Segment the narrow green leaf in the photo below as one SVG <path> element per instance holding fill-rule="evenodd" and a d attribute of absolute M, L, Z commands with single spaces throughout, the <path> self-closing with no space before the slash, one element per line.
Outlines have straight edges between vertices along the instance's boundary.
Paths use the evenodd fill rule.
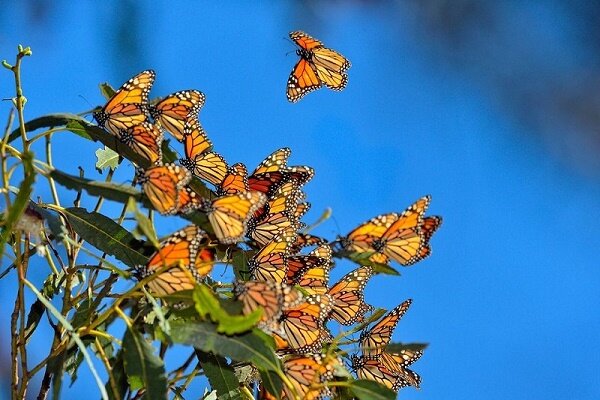
<path fill-rule="evenodd" d="M 369 259 L 374 252 L 363 252 L 361 253 L 357 252 L 352 253 L 348 253 L 347 256 L 349 259 L 361 265 L 367 265 L 372 267 L 374 272 L 384 274 L 391 275 L 395 275 L 397 276 L 401 274 L 397 270 L 386 264 L 377 263 L 370 260 Z"/>
<path fill-rule="evenodd" d="M 239 361 L 252 363 L 258 368 L 264 370 L 277 371 L 281 369 L 281 364 L 278 358 L 275 354 L 272 345 L 267 344 L 267 341 L 258 329 L 240 335 L 228 336 L 218 333 L 216 327 L 212 323 L 206 322 L 189 322 L 177 320 L 171 323 L 172 334 L 171 337 L 174 342 L 191 345 L 206 352 L 210 352 Z"/>
<path fill-rule="evenodd" d="M 127 329 L 123 341 L 123 351 L 124 367 L 131 390 L 145 389 L 145 399 L 157 399 L 164 400 L 167 395 L 167 380 L 164 365 L 162 359 L 155 355 L 153 347 L 146 341 L 140 333 L 131 329 Z"/>
<path fill-rule="evenodd" d="M 121 349 L 115 358 L 108 359 L 111 366 L 111 370 L 110 373 L 112 377 L 112 385 L 111 383 L 110 376 L 105 385 L 105 388 L 108 394 L 109 400 L 121 400 L 125 398 L 124 395 L 127 391 L 127 383 L 126 374 L 124 368 L 123 356 L 123 352 Z"/>
<path fill-rule="evenodd" d="M 242 398 L 239 388 L 239 382 L 232 367 L 228 365 L 226 360 L 222 357 L 209 353 L 198 351 L 197 355 L 205 374 L 208 379 L 212 389 L 216 390 L 219 399 L 230 399 L 230 400 Z"/>
<path fill-rule="evenodd" d="M 428 347 L 429 343 L 391 343 L 386 346 L 385 351 L 389 353 L 398 353 L 403 350 L 419 351 L 423 351 Z"/>
<path fill-rule="evenodd" d="M 154 246 L 157 250 L 160 246 L 152 221 L 145 215 L 138 210 L 137 205 L 134 199 L 130 198 L 127 204 L 127 212 L 134 212 L 134 217 L 138 225 L 136 229 L 140 231 Z"/>
<path fill-rule="evenodd" d="M 120 157 L 118 153 L 108 147 L 104 146 L 104 148 L 100 148 L 96 150 L 95 155 L 96 153 L 97 161 L 95 165 L 96 169 L 100 171 L 106 168 L 109 168 L 113 170 L 118 167 Z"/>
<path fill-rule="evenodd" d="M 105 82 L 99 85 L 100 91 L 103 97 L 107 100 L 108 100 L 114 96 L 116 92 L 114 88 L 109 84 L 109 83 Z"/>
<path fill-rule="evenodd" d="M 112 220 L 99 213 L 93 212 L 89 212 L 82 208 L 72 207 L 63 211 L 74 230 L 86 241 L 98 249 L 108 254 L 112 255 L 127 265 L 132 267 L 145 264 L 149 254 L 153 253 L 153 249 L 141 242 L 135 239 L 133 235 Z"/>
<path fill-rule="evenodd" d="M 396 392 L 395 392 L 379 383 L 371 380 L 355 380 L 349 382 L 349 388 L 352 393 L 359 399 L 372 400 L 395 400 L 397 396 Z"/>
<path fill-rule="evenodd" d="M 74 329 L 76 329 L 88 324 L 93 311 L 94 311 L 93 307 L 94 303 L 93 303 L 92 299 L 86 299 L 79 304 L 75 313 L 73 316 L 71 323 Z"/>
<path fill-rule="evenodd" d="M 266 391 L 273 394 L 279 394 L 283 391 L 284 387 L 283 383 L 276 373 L 272 371 L 260 371 L 261 383 Z"/>
<path fill-rule="evenodd" d="M 193 297 L 196 309 L 201 316 L 210 316 L 211 320 L 217 324 L 217 331 L 228 335 L 232 335 L 249 331 L 259 322 L 262 315 L 262 310 L 258 309 L 246 316 L 242 315 L 231 315 L 223 309 L 212 291 L 208 286 L 202 284 L 196 286 L 194 290 Z"/>
<path fill-rule="evenodd" d="M 58 170 L 54 170 L 50 172 L 50 176 L 59 184 L 69 189 L 76 190 L 86 190 L 91 196 L 102 196 L 109 200 L 117 201 L 124 204 L 128 201 L 129 197 L 134 197 L 137 201 L 141 201 L 142 197 L 141 193 L 130 185 L 118 184 L 107 182 L 94 181 L 87 179 L 74 176 Z"/>
<path fill-rule="evenodd" d="M 10 208 L 6 211 L 6 215 L 4 217 L 4 228 L 0 236 L 0 259 L 2 259 L 5 244 L 12 233 L 19 220 L 25 211 L 30 201 L 30 197 L 33 189 L 33 184 L 35 180 L 35 172 L 33 166 L 33 154 L 28 151 L 22 154 L 22 163 L 24 170 L 24 178 L 19 187 L 19 191 L 14 200 Z"/>

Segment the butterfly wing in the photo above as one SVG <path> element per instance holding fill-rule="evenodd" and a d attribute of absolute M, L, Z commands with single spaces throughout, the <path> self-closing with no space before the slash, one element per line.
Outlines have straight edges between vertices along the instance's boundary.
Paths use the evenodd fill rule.
<path fill-rule="evenodd" d="M 412 303 L 412 299 L 408 299 L 392 310 L 377 322 L 370 330 L 362 332 L 360 336 L 360 345 L 363 355 L 367 357 L 375 357 L 381 354 L 391 339 L 393 332 L 398 322 L 406 312 Z"/>
<path fill-rule="evenodd" d="M 424 242 L 421 237 L 420 228 L 423 223 L 423 216 L 430 202 L 430 196 L 424 196 L 409 207 L 389 227 L 378 242 L 373 244 L 381 253 L 402 265 L 410 265 L 420 260 L 420 253 Z"/>
<path fill-rule="evenodd" d="M 223 182 L 228 171 L 228 167 L 224 158 L 219 154 L 215 152 L 209 152 L 207 153 L 200 154 L 192 158 L 186 158 L 180 160 L 181 165 L 190 170 L 192 174 L 218 187 Z"/>
<path fill-rule="evenodd" d="M 163 138 L 163 134 L 158 126 L 147 122 L 142 122 L 139 124 L 131 127 L 125 130 L 121 130 L 119 134 L 119 140 L 131 148 L 136 153 L 150 161 L 153 164 L 162 159 L 161 145 Z"/>
<path fill-rule="evenodd" d="M 185 133 L 184 127 L 189 119 L 196 119 L 199 111 L 205 102 L 205 95 L 201 92 L 197 90 L 186 90 L 177 92 L 166 97 L 154 106 L 150 108 L 150 112 L 153 118 L 158 122 L 179 141 L 183 140 Z"/>
<path fill-rule="evenodd" d="M 295 239 L 295 233 L 293 229 L 287 229 L 278 235 L 270 242 L 265 245 L 261 249 L 249 262 L 249 268 L 254 280 L 271 281 L 280 283 L 285 282 L 285 278 L 287 270 L 287 259 L 289 252 L 289 248 Z"/>
<path fill-rule="evenodd" d="M 318 77 L 313 64 L 305 58 L 301 58 L 295 66 L 290 75 L 287 84 L 287 90 L 286 94 L 289 101 L 294 103 L 298 101 L 308 93 L 318 89 L 322 86 L 321 80 Z"/>
<path fill-rule="evenodd" d="M 328 88 L 335 90 L 341 90 L 346 87 L 348 80 L 347 74 L 345 72 L 351 65 L 349 61 L 339 53 L 333 50 L 325 48 L 319 48 L 314 50 L 312 59 L 319 78 Z"/>
<path fill-rule="evenodd" d="M 112 97 L 100 111 L 93 114 L 99 125 L 114 135 L 119 136 L 120 132 L 126 130 L 147 120 L 147 102 L 149 93 L 155 79 L 155 72 L 151 70 L 145 70 L 130 79 L 119 88 Z"/>
<path fill-rule="evenodd" d="M 366 379 L 375 381 L 397 392 L 400 389 L 408 385 L 406 381 L 395 372 L 390 370 L 377 359 L 367 359 L 364 357 L 359 357 L 353 354 L 351 358 L 352 362 L 352 367 L 359 379 Z"/>
<path fill-rule="evenodd" d="M 144 192 L 156 210 L 163 214 L 172 214 L 178 211 L 179 196 L 179 192 L 184 186 L 188 184 L 191 178 L 191 174 L 185 169 L 180 166 L 173 164 L 164 164 L 166 165 L 152 167 L 140 173 L 138 179 L 142 186 Z"/>
<path fill-rule="evenodd" d="M 332 251 L 330 246 L 326 245 L 322 245 L 307 255 L 293 256 L 288 258 L 288 267 L 287 278 L 288 284 L 297 285 L 310 294 L 325 294 L 328 290 L 329 275 L 331 264 Z"/>
<path fill-rule="evenodd" d="M 262 193 L 254 191 L 249 192 L 223 196 L 215 199 L 209 204 L 203 205 L 205 211 L 217 237 L 221 243 L 230 244 L 241 241 L 246 233 L 248 221 L 256 210 L 264 205 L 266 198 Z"/>
<path fill-rule="evenodd" d="M 281 329 L 284 334 L 287 345 L 297 353 L 314 352 L 319 350 L 325 337 L 323 334 L 324 327 L 323 323 L 331 308 L 331 300 L 328 295 L 313 295 L 305 298 L 303 302 L 296 306 L 285 309 L 281 318 Z"/>
<path fill-rule="evenodd" d="M 242 193 L 249 191 L 248 181 L 247 170 L 245 165 L 241 163 L 236 163 L 229 168 L 227 173 L 218 188 L 218 192 L 220 195 Z"/>
<path fill-rule="evenodd" d="M 349 325 L 362 320 L 365 313 L 372 308 L 364 302 L 364 288 L 373 273 L 372 267 L 366 266 L 362 266 L 344 276 L 327 291 L 333 300 L 333 307 L 330 317 L 344 325 Z"/>
<path fill-rule="evenodd" d="M 411 386 L 418 388 L 420 387 L 421 377 L 415 372 L 407 368 L 422 356 L 423 352 L 404 349 L 398 353 L 391 353 L 383 352 L 380 356 L 381 363 L 389 370 L 395 372 L 400 376 Z"/>

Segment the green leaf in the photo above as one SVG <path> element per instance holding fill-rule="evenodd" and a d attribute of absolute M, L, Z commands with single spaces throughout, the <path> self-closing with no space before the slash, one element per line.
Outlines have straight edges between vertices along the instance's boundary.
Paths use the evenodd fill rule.
<path fill-rule="evenodd" d="M 359 399 L 372 400 L 395 400 L 397 397 L 397 393 L 377 382 L 370 380 L 355 380 L 349 382 L 349 388 L 352 393 Z"/>
<path fill-rule="evenodd" d="M 398 353 L 403 350 L 422 351 L 428 347 L 429 343 L 391 343 L 386 346 L 385 351 L 388 353 Z"/>
<path fill-rule="evenodd" d="M 136 200 L 141 201 L 142 197 L 141 193 L 130 185 L 118 184 L 107 182 L 94 181 L 87 179 L 74 176 L 58 170 L 54 170 L 50 172 L 50 176 L 58 183 L 66 188 L 79 191 L 80 190 L 86 190 L 91 196 L 102 196 L 109 200 L 117 201 L 124 204 L 128 201 L 129 197 L 134 197 Z"/>
<path fill-rule="evenodd" d="M 222 357 L 209 353 L 198 351 L 197 353 L 200 363 L 205 374 L 208 379 L 212 389 L 216 390 L 219 399 L 241 399 L 242 397 L 239 388 L 239 382 L 232 367 L 228 365 L 226 360 Z"/>
<path fill-rule="evenodd" d="M 201 316 L 209 316 L 213 322 L 217 323 L 217 332 L 232 335 L 249 331 L 260 321 L 262 314 L 262 310 L 258 309 L 246 316 L 242 315 L 230 315 L 222 308 L 218 300 L 210 288 L 203 284 L 199 284 L 194 289 L 193 297 L 196 309 Z"/>
<path fill-rule="evenodd" d="M 157 250 L 160 246 L 152 221 L 145 215 L 138 210 L 136 202 L 131 197 L 127 204 L 127 211 L 134 213 L 134 217 L 138 224 L 135 231 L 139 230 L 154 246 Z"/>
<path fill-rule="evenodd" d="M 280 371 L 281 365 L 279 358 L 275 355 L 272 344 L 269 345 L 264 334 L 257 329 L 243 334 L 232 336 L 228 336 L 218 333 L 216 327 L 212 323 L 206 322 L 188 322 L 179 320 L 171 322 L 171 327 L 172 333 L 171 337 L 174 342 L 191 345 L 206 352 L 212 352 L 221 356 L 230 358 L 237 361 L 251 363 L 261 370 Z"/>
<path fill-rule="evenodd" d="M 154 250 L 134 238 L 132 234 L 123 228 L 119 224 L 101 214 L 94 212 L 89 212 L 82 208 L 73 207 L 62 210 L 74 230 L 86 241 L 98 249 L 108 254 L 112 255 L 127 265 L 131 267 L 145 264 L 149 255 Z"/>
<path fill-rule="evenodd" d="M 109 84 L 109 83 L 105 82 L 99 85 L 100 91 L 103 97 L 107 100 L 108 100 L 113 97 L 116 93 L 115 89 Z"/>
<path fill-rule="evenodd" d="M 92 300 L 88 298 L 83 301 L 79 304 L 75 313 L 73 316 L 71 323 L 74 329 L 79 328 L 89 323 L 93 311 L 94 313 L 94 307 L 93 309 L 94 304 Z"/>
<path fill-rule="evenodd" d="M 95 155 L 96 153 L 97 161 L 95 166 L 99 172 L 100 171 L 106 168 L 109 168 L 113 170 L 118 167 L 120 157 L 118 153 L 107 147 L 105 145 L 103 149 L 100 148 L 96 150 Z"/>
<path fill-rule="evenodd" d="M 367 265 L 372 267 L 374 272 L 383 274 L 392 275 L 401 275 L 397 270 L 386 264 L 374 262 L 368 259 L 375 253 L 373 252 L 355 252 L 347 254 L 347 257 L 351 260 L 361 265 Z"/>
<path fill-rule="evenodd" d="M 33 166 L 33 153 L 28 151 L 22 153 L 22 162 L 24 170 L 24 178 L 19 187 L 19 191 L 10 207 L 6 212 L 4 219 L 4 228 L 0 236 L 0 259 L 2 259 L 5 244 L 12 233 L 19 220 L 25 211 L 30 201 L 30 197 L 33 189 L 33 184 L 35 180 L 35 172 Z"/>
<path fill-rule="evenodd" d="M 123 396 L 127 391 L 127 383 L 126 374 L 124 368 L 123 356 L 123 352 L 121 349 L 115 358 L 108 359 L 111 366 L 111 373 L 112 381 L 111 383 L 110 376 L 105 385 L 105 388 L 108 394 L 109 400 L 120 400 L 126 398 Z"/>
<path fill-rule="evenodd" d="M 153 347 L 146 341 L 140 333 L 129 328 L 125 333 L 123 341 L 123 350 L 124 368 L 127 376 L 127 380 L 132 390 L 145 389 L 145 399 L 157 399 L 164 400 L 167 396 L 167 380 L 164 365 L 162 359 L 155 355 Z"/>

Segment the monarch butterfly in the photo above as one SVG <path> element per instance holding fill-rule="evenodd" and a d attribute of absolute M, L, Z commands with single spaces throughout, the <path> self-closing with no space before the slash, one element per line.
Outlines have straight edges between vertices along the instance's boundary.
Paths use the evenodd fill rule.
<path fill-rule="evenodd" d="M 374 242 L 380 238 L 387 230 L 400 216 L 396 213 L 389 213 L 377 216 L 353 229 L 349 234 L 341 239 L 342 247 L 348 251 L 360 253 L 367 252 L 374 252 L 370 257 L 371 261 L 385 264 L 389 261 L 388 257 L 376 252 L 372 247 Z"/>
<path fill-rule="evenodd" d="M 242 240 L 246 233 L 248 221 L 256 210 L 264 205 L 266 198 L 264 194 L 254 191 L 219 197 L 213 200 L 203 199 L 199 206 L 200 211 L 207 213 L 207 216 L 219 241 L 224 244 L 230 244 L 238 242 Z"/>
<path fill-rule="evenodd" d="M 332 297 L 333 305 L 331 317 L 343 325 L 350 325 L 363 319 L 364 314 L 372 308 L 364 302 L 364 297 L 363 290 L 373 273 L 372 267 L 366 266 L 361 266 L 343 277 L 329 289 L 328 294 Z"/>
<path fill-rule="evenodd" d="M 307 255 L 290 256 L 288 260 L 287 282 L 291 285 L 297 285 L 310 294 L 324 294 L 328 292 L 329 273 L 331 265 L 332 250 L 330 246 L 326 245 L 322 245 Z"/>
<path fill-rule="evenodd" d="M 152 204 L 154 208 L 162 214 L 173 214 L 178 211 L 179 199 L 179 193 L 182 188 L 188 184 L 191 179 L 191 174 L 185 169 L 174 164 L 165 164 L 165 165 L 151 167 L 145 170 L 138 169 L 136 173 L 136 177 L 139 184 L 141 184 L 144 192 Z"/>
<path fill-rule="evenodd" d="M 249 188 L 253 190 L 257 190 L 272 196 L 279 187 L 288 180 L 296 180 L 299 186 L 303 185 L 311 179 L 314 175 L 314 171 L 312 168 L 305 166 L 287 167 L 287 160 L 292 152 L 289 148 L 282 148 L 277 150 L 270 155 L 262 162 L 258 166 L 248 179 Z"/>
<path fill-rule="evenodd" d="M 200 208 L 202 204 L 203 198 L 201 197 L 194 191 L 190 187 L 186 186 L 178 191 L 178 199 L 177 212 L 182 214 L 186 214 L 191 212 Z"/>
<path fill-rule="evenodd" d="M 262 307 L 263 313 L 259 327 L 266 330 L 272 330 L 273 323 L 276 323 L 281 314 L 284 307 L 291 307 L 299 304 L 302 300 L 302 295 L 294 288 L 285 284 L 278 283 L 270 281 L 248 281 L 246 282 L 236 282 L 234 285 L 234 293 L 237 299 L 242 302 L 242 311 L 244 315 L 248 315 L 258 308 Z"/>
<path fill-rule="evenodd" d="M 190 225 L 174 233 L 160 243 L 160 247 L 150 258 L 146 265 L 140 268 L 142 277 L 148 277 L 164 267 L 171 267 L 154 278 L 147 284 L 151 292 L 158 295 L 167 295 L 178 291 L 190 289 L 211 271 L 214 263 L 215 250 L 205 246 L 210 242 L 206 232 L 194 225 Z"/>
<path fill-rule="evenodd" d="M 273 281 L 279 283 L 284 283 L 287 269 L 287 259 L 289 252 L 289 248 L 291 244 L 295 239 L 295 230 L 288 228 L 278 235 L 274 237 L 272 241 L 263 246 L 249 262 L 249 269 L 253 279 L 264 281 Z"/>
<path fill-rule="evenodd" d="M 379 239 L 374 240 L 372 245 L 375 250 L 403 265 L 410 265 L 420 260 L 421 250 L 425 242 L 422 237 L 420 227 L 423 223 L 423 216 L 430 202 L 430 196 L 424 196 L 409 207 L 392 223 Z"/>
<path fill-rule="evenodd" d="M 245 192 L 249 190 L 248 183 L 247 170 L 245 165 L 241 163 L 236 163 L 230 167 L 222 182 L 217 189 L 217 193 L 220 195 L 241 193 Z"/>
<path fill-rule="evenodd" d="M 420 350 L 416 351 L 408 349 L 403 349 L 398 353 L 388 353 L 384 351 L 380 356 L 381 363 L 389 370 L 395 372 L 400 376 L 411 386 L 418 388 L 420 387 L 421 377 L 415 372 L 407 368 L 409 366 L 419 359 L 424 353 Z"/>
<path fill-rule="evenodd" d="M 295 241 L 292 246 L 290 250 L 290 254 L 296 254 L 300 252 L 302 248 L 306 247 L 319 245 L 327 243 L 325 239 L 312 235 L 304 233 L 298 233 Z"/>
<path fill-rule="evenodd" d="M 342 364 L 337 357 L 330 355 L 313 354 L 305 356 L 299 355 L 294 355 L 287 358 L 283 361 L 283 369 L 285 374 L 292 383 L 293 388 L 285 387 L 279 398 L 283 399 L 299 399 L 312 400 L 325 398 L 331 395 L 330 391 L 324 384 L 334 378 L 333 372 L 336 366 Z M 266 391 L 263 386 L 259 398 L 271 400 L 277 398 Z"/>
<path fill-rule="evenodd" d="M 146 122 L 141 122 L 139 124 L 119 132 L 118 139 L 132 149 L 137 154 L 147 159 L 153 164 L 162 161 L 161 145 L 163 140 L 163 134 L 160 128 L 156 125 Z"/>
<path fill-rule="evenodd" d="M 313 295 L 305 297 L 303 302 L 295 306 L 283 310 L 280 322 L 281 329 L 286 345 L 297 353 L 316 352 L 321 348 L 323 342 L 328 336 L 324 326 L 324 320 L 331 310 L 331 298 L 327 294 L 323 295 Z"/>
<path fill-rule="evenodd" d="M 271 199 L 267 203 L 261 212 L 256 213 L 254 217 L 250 220 L 248 230 L 248 236 L 261 245 L 265 245 L 281 232 L 287 228 L 292 228 L 296 230 L 300 227 L 294 214 L 297 207 L 298 192 L 293 190 L 296 186 L 294 182 L 289 182 L 281 186 Z"/>
<path fill-rule="evenodd" d="M 163 99 L 155 105 L 149 107 L 150 115 L 157 121 L 180 142 L 184 139 L 184 127 L 187 121 L 192 118 L 196 119 L 199 111 L 205 102 L 205 95 L 201 92 L 197 90 L 186 90 L 179 91 L 168 96 Z"/>
<path fill-rule="evenodd" d="M 353 354 L 351 357 L 352 364 L 352 368 L 356 373 L 359 379 L 366 379 L 375 381 L 397 392 L 399 390 L 403 387 L 408 386 L 408 382 L 396 372 L 389 369 L 377 359 L 370 359 Z"/>
<path fill-rule="evenodd" d="M 398 322 L 406 312 L 412 303 L 412 299 L 408 299 L 392 310 L 381 319 L 370 329 L 362 332 L 360 336 L 360 345 L 363 355 L 368 358 L 375 357 L 382 353 L 385 347 L 389 342 L 396 326 Z"/>
<path fill-rule="evenodd" d="M 419 254 L 419 258 L 423 259 L 427 257 L 431 254 L 431 249 L 429 245 L 429 241 L 432 236 L 442 223 L 442 218 L 438 216 L 431 216 L 429 217 L 425 217 L 422 224 L 420 228 L 421 235 L 424 243 L 423 244 Z"/>
<path fill-rule="evenodd" d="M 151 70 L 145 70 L 130 79 L 119 88 L 112 97 L 100 111 L 93 113 L 93 117 L 97 121 L 98 125 L 114 135 L 118 137 L 124 131 L 147 120 L 147 102 L 149 93 L 155 79 L 155 72 Z"/>
<path fill-rule="evenodd" d="M 182 140 L 184 144 L 184 151 L 186 158 L 193 159 L 198 155 L 203 154 L 212 148 L 212 143 L 207 136 L 203 128 L 195 118 L 191 118 L 186 121 L 183 127 Z"/>
<path fill-rule="evenodd" d="M 291 102 L 297 102 L 306 94 L 321 87 L 323 84 L 329 88 L 338 91 L 344 89 L 347 84 L 348 78 L 346 72 L 351 66 L 351 62 L 339 53 L 331 49 L 324 47 L 320 41 L 300 31 L 294 31 L 289 34 L 290 38 L 300 47 L 296 52 L 300 59 L 292 71 L 287 83 L 287 99 Z"/>

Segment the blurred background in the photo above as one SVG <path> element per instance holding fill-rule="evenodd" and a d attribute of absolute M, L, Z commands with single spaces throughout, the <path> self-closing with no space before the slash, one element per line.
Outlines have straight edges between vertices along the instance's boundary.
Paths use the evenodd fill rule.
<path fill-rule="evenodd" d="M 342 1 L 285 1 L 254 4 L 233 1 L 218 6 L 213 2 L 86 2 L 5 0 L 0 8 L 0 58 L 13 62 L 17 44 L 32 46 L 33 56 L 23 61 L 23 89 L 27 98 L 26 119 L 57 112 L 80 113 L 104 102 L 97 85 L 108 80 L 115 88 L 142 69 L 153 68 L 158 74 L 151 97 L 191 88 L 202 90 L 208 98 L 200 118 L 216 148 L 231 163 L 242 161 L 251 169 L 274 149 L 287 145 L 294 151 L 290 163 L 314 166 L 317 176 L 305 187 L 313 207 L 305 221 L 315 221 L 328 206 L 334 215 L 313 232 L 333 239 L 381 212 L 401 211 L 423 194 L 432 194 L 430 213 L 444 216 L 444 224 L 432 240 L 433 256 L 415 266 L 401 269 L 402 277 L 376 276 L 366 289 L 368 303 L 390 309 L 409 297 L 415 302 L 394 333 L 394 341 L 431 343 L 414 370 L 423 376 L 422 390 L 404 389 L 402 399 L 600 399 L 600 226 L 600 2 L 554 0 L 485 2 L 470 0 Z M 301 28 L 352 60 L 348 87 L 341 93 L 320 89 L 294 105 L 285 99 L 286 80 L 298 57 L 286 34 Z M 90 178 L 105 179 L 94 171 L 96 145 L 66 133 L 54 135 L 56 166 L 75 175 L 80 165 Z M 8 323 L 16 289 L 14 273 L 0 280 L 0 386 L 6 394 L 10 380 Z M 90 395 L 90 371 L 83 364 L 78 379 L 62 393 L 65 399 Z M 46 356 L 51 341 L 43 333 L 32 338 L 32 364 Z M 0 99 L 14 97 L 13 74 L 3 69 L 0 73 Z M 163 236 L 184 225 L 184 221 L 171 217 L 157 227 Z M 132 177 L 131 165 L 123 164 L 114 180 L 126 181 Z M 333 281 L 354 267 L 344 260 L 333 271 Z M 4 127 L 11 104 L 0 102 L 0 126 Z M 40 284 L 49 272 L 32 268 L 30 278 Z M 40 185 L 33 197 L 51 202 L 50 193 Z M 69 206 L 74 193 L 63 193 Z"/>

